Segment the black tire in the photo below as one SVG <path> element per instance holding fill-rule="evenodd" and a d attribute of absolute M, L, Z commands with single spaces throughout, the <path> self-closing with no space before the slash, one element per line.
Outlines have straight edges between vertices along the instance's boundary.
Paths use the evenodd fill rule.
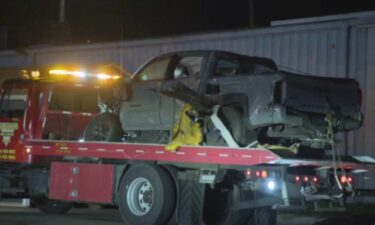
<path fill-rule="evenodd" d="M 176 193 L 175 186 L 171 177 L 165 170 L 155 165 L 139 164 L 131 167 L 126 172 L 121 180 L 118 191 L 119 201 L 118 199 L 119 210 L 125 223 L 131 225 L 165 225 L 173 216 L 176 199 Z M 143 187 L 148 187 L 151 185 L 152 190 L 141 191 Z M 147 208 L 142 208 L 142 203 L 148 204 Z M 150 192 L 153 200 L 150 205 Z"/>
<path fill-rule="evenodd" d="M 114 115 L 110 113 L 106 112 L 98 115 L 93 118 L 89 123 L 85 130 L 83 137 L 85 141 L 100 141 L 113 142 L 117 142 L 121 141 L 123 134 L 119 119 Z"/>
<path fill-rule="evenodd" d="M 239 199 L 234 196 L 235 195 L 233 191 L 232 191 L 228 193 L 228 200 L 227 198 L 228 205 L 226 210 L 224 214 L 222 215 L 226 215 L 221 219 L 220 225 L 247 225 L 251 218 L 252 212 L 252 210 L 250 209 L 238 210 L 234 210 L 233 207 L 235 205 L 236 201 L 241 200 L 241 201 L 245 200 L 241 198 Z"/>
<path fill-rule="evenodd" d="M 236 209 L 237 203 L 249 201 L 253 200 L 254 196 L 254 192 L 250 190 L 241 190 L 238 185 L 233 185 L 231 181 L 224 180 L 217 184 L 214 189 L 208 188 L 206 189 L 205 202 L 205 212 L 204 217 L 207 225 L 249 225 L 250 220 L 251 221 L 253 209 L 242 209 L 240 210 Z M 238 173 L 234 173 L 229 176 L 231 177 Z"/>
<path fill-rule="evenodd" d="M 269 207 L 265 207 L 263 208 L 259 208 L 254 210 L 252 221 L 251 225 L 277 225 L 277 212 L 271 208 Z"/>
<path fill-rule="evenodd" d="M 73 208 L 73 203 L 60 201 L 47 199 L 48 198 L 39 198 L 37 199 L 32 199 L 32 203 L 42 212 L 48 214 L 64 214 L 68 212 L 69 210 Z"/>

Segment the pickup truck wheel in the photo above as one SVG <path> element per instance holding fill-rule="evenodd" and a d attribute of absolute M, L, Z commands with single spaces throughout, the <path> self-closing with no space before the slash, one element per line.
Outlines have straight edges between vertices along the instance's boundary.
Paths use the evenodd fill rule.
<path fill-rule="evenodd" d="M 91 120 L 86 128 L 83 136 L 85 141 L 103 141 L 116 142 L 121 141 L 121 140 L 123 133 L 120 123 L 120 122 L 116 116 L 110 113 L 106 112 L 100 114 L 96 116 Z"/>
<path fill-rule="evenodd" d="M 253 132 L 247 129 L 245 125 L 243 120 L 243 116 L 241 111 L 233 107 L 222 107 L 219 113 L 219 118 L 220 116 L 223 122 L 231 133 L 235 141 L 241 146 L 245 146 L 256 140 L 257 138 L 256 132 Z M 215 130 L 210 120 L 208 127 L 209 132 L 206 137 L 208 145 L 223 146 L 227 145 L 223 137 L 220 136 L 220 134 L 215 134 Z"/>
<path fill-rule="evenodd" d="M 68 202 L 64 202 L 60 201 L 52 200 L 45 198 L 38 198 L 36 199 L 32 199 L 32 202 L 41 212 L 49 214 L 64 214 L 68 212 L 69 210 L 73 208 L 73 203 Z"/>
<path fill-rule="evenodd" d="M 176 199 L 176 190 L 171 176 L 163 169 L 154 165 L 141 164 L 130 167 L 121 180 L 118 192 L 119 196 L 118 204 L 121 215 L 126 224 L 139 225 L 147 224 L 152 225 L 162 225 L 167 224 L 172 217 L 174 210 Z"/>
<path fill-rule="evenodd" d="M 240 110 L 233 107 L 223 107 L 222 110 L 224 117 L 227 119 L 229 128 L 232 133 L 233 137 L 237 142 L 240 146 L 245 146 L 256 140 L 257 140 L 257 133 L 254 131 L 247 128 L 243 119 L 243 112 Z"/>

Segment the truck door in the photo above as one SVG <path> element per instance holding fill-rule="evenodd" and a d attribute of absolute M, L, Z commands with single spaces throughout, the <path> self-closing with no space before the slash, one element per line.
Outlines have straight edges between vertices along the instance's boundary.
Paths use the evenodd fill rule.
<path fill-rule="evenodd" d="M 23 161 L 23 153 L 20 148 L 20 139 L 25 138 L 25 133 L 24 131 L 28 129 L 27 127 L 26 118 L 27 114 L 26 113 L 29 99 L 28 98 L 29 89 L 24 86 L 22 86 L 15 84 L 2 85 L 4 86 L 1 90 L 0 111 L 0 161 Z"/>
<path fill-rule="evenodd" d="M 142 70 L 137 73 L 133 79 L 130 98 L 122 103 L 120 117 L 124 130 L 149 130 L 162 129 L 160 114 L 161 98 L 159 91 L 161 85 L 166 76 L 166 72 L 170 62 L 171 57 L 163 57 L 150 62 Z"/>
<path fill-rule="evenodd" d="M 181 83 L 192 90 L 198 94 L 201 80 L 202 76 L 204 61 L 204 55 L 199 53 L 188 53 L 181 55 L 175 55 L 172 61 L 169 71 L 172 74 L 168 74 L 167 79 L 163 83 L 163 90 L 167 90 L 177 83 Z M 160 113 L 161 111 L 161 122 L 166 128 L 170 128 L 173 122 L 173 118 L 177 116 L 184 102 L 179 101 L 177 102 L 175 98 L 162 95 Z"/>

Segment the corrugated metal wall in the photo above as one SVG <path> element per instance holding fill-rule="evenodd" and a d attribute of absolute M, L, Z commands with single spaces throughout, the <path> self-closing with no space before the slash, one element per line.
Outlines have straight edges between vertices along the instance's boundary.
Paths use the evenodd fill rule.
<path fill-rule="evenodd" d="M 349 61 L 348 65 L 349 77 L 354 78 L 359 82 L 363 93 L 363 102 L 362 111 L 364 114 L 364 122 L 363 127 L 359 130 L 354 132 L 350 132 L 348 136 L 348 144 L 347 148 L 349 154 L 358 155 L 370 155 L 375 156 L 375 104 L 374 106 L 375 100 L 375 25 L 372 23 L 351 27 L 350 32 Z"/>
<path fill-rule="evenodd" d="M 348 153 L 354 155 L 370 155 L 375 156 L 375 78 L 375 23 L 369 23 L 351 27 L 350 34 L 350 39 L 349 70 L 349 77 L 354 78 L 359 82 L 363 92 L 363 101 L 362 112 L 364 112 L 364 122 L 362 128 L 357 131 L 348 133 Z M 375 179 L 364 179 L 360 181 L 360 185 L 364 188 L 373 188 L 375 185 Z M 375 170 L 365 175 L 368 177 L 375 177 Z M 375 203 L 375 198 L 371 201 L 367 198 L 363 198 L 363 202 L 370 202 Z"/>
<path fill-rule="evenodd" d="M 304 73 L 317 74 L 324 76 L 345 76 L 346 31 L 344 23 L 329 23 L 321 25 L 312 24 L 307 26 L 281 27 L 261 29 L 252 31 L 228 32 L 175 38 L 117 43 L 102 45 L 73 46 L 69 47 L 38 50 L 34 51 L 34 60 L 37 65 L 52 64 L 56 62 L 63 63 L 99 63 L 114 62 L 121 63 L 130 70 L 133 71 L 149 58 L 167 52 L 179 50 L 206 49 L 217 49 L 230 51 L 244 54 L 262 56 L 273 58 L 280 67 L 286 69 Z"/>
<path fill-rule="evenodd" d="M 375 156 L 375 121 L 374 117 L 375 89 L 374 65 L 375 51 L 374 47 L 375 43 L 374 27 L 375 21 L 347 20 L 340 21 L 299 24 L 291 24 L 261 29 L 242 31 L 223 32 L 217 33 L 174 37 L 168 38 L 98 44 L 93 44 L 46 48 L 35 48 L 27 51 L 27 56 L 14 53 L 0 53 L 0 67 L 9 66 L 30 65 L 39 66 L 59 63 L 76 64 L 117 63 L 134 72 L 138 67 L 151 57 L 170 51 L 202 49 L 220 49 L 244 54 L 268 57 L 274 59 L 281 69 L 299 73 L 331 77 L 353 77 L 359 81 L 364 92 L 364 103 L 363 110 L 366 120 L 364 126 L 358 131 L 349 133 L 338 137 L 343 140 L 339 147 L 347 153 L 360 155 L 367 154 Z M 374 49 L 370 51 L 370 47 Z"/>
<path fill-rule="evenodd" d="M 25 52 L 5 50 L 7 51 L 0 51 L 0 68 L 3 68 L 20 67 L 29 65 L 28 61 L 31 56 L 29 53 L 30 52 L 23 51 Z"/>
<path fill-rule="evenodd" d="M 375 26 L 370 27 L 372 28 L 367 28 L 368 33 L 367 38 L 367 49 L 366 54 L 367 52 L 366 75 L 366 84 L 362 85 L 366 91 L 365 100 L 365 106 L 364 111 L 367 116 L 365 119 L 364 127 L 365 139 L 364 137 L 366 154 L 370 154 L 375 155 L 375 95 Z"/>

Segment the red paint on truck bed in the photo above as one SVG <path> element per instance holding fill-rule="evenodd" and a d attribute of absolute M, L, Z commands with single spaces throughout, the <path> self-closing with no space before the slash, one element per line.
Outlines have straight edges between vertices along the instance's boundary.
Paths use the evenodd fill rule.
<path fill-rule="evenodd" d="M 110 165 L 79 163 L 67 163 L 53 162 L 51 166 L 50 187 L 49 198 L 52 199 L 72 201 L 77 201 L 101 203 L 112 203 L 113 199 L 114 177 L 114 166 Z"/>

